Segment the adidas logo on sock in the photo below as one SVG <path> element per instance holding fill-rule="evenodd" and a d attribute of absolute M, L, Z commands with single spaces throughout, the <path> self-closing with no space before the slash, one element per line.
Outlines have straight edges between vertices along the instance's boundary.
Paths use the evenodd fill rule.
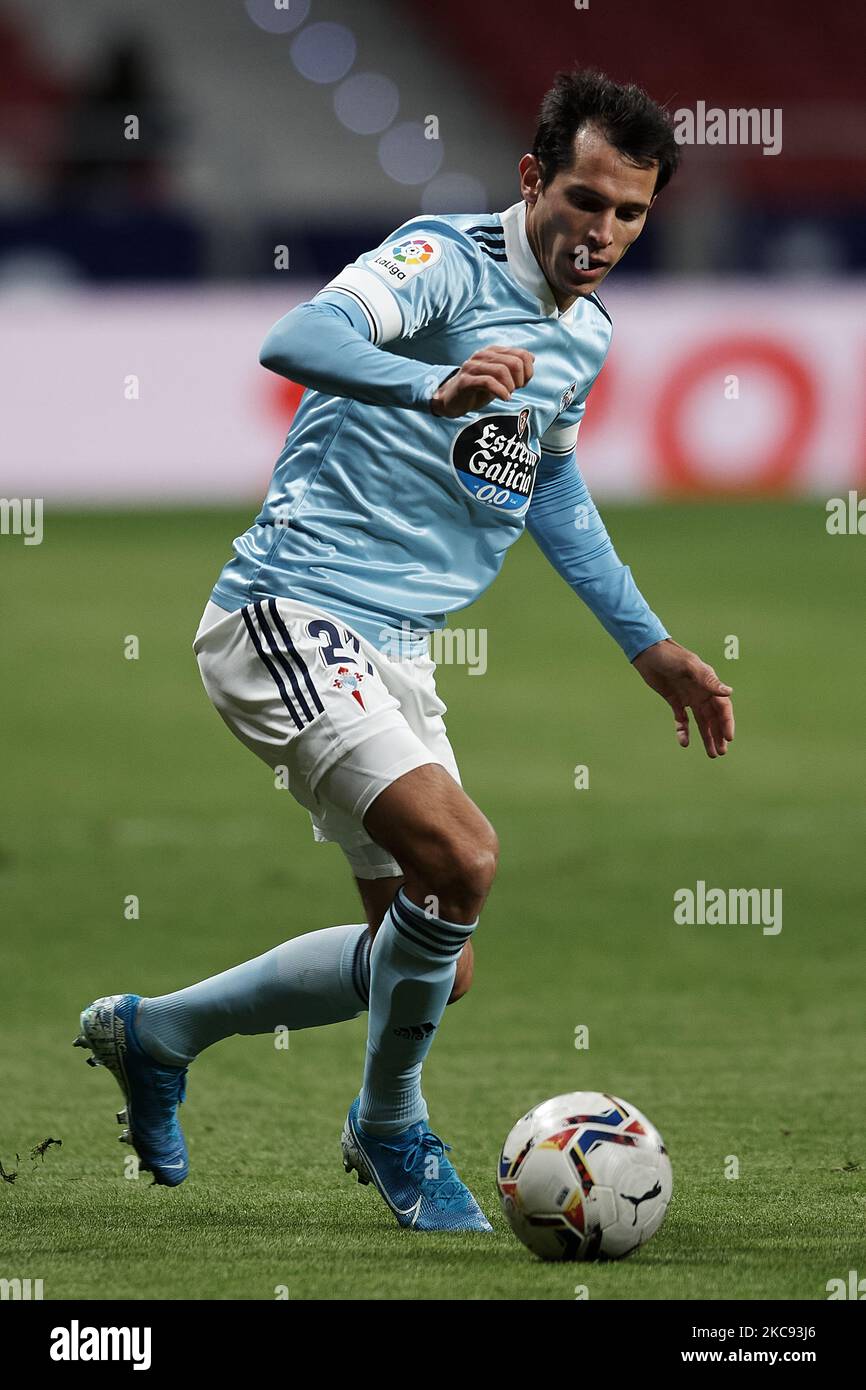
<path fill-rule="evenodd" d="M 435 1025 L 429 1021 L 421 1025 L 412 1025 L 408 1027 L 395 1027 L 392 1031 L 396 1036 L 416 1041 L 422 1041 L 435 1031 Z"/>

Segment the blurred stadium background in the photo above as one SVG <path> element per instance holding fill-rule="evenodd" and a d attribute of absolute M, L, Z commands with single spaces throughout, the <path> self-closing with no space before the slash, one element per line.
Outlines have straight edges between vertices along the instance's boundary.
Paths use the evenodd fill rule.
<path fill-rule="evenodd" d="M 580 11 L 567 0 L 539 0 L 530 7 L 487 0 L 408 7 L 393 0 L 261 0 L 118 5 L 117 1 L 3 0 L 0 10 L 0 112 L 3 176 L 0 186 L 0 277 L 3 379 L 11 407 L 4 426 L 4 489 L 59 502 L 255 500 L 261 493 L 299 393 L 260 370 L 256 354 L 267 325 L 417 211 L 496 211 L 516 200 L 516 160 L 530 143 L 538 101 L 555 70 L 576 60 L 642 83 L 671 109 L 755 107 L 782 111 L 782 152 L 767 156 L 755 145 L 685 146 L 685 167 L 653 212 L 641 239 L 604 290 L 616 323 L 614 345 L 587 416 L 580 457 L 598 496 L 691 492 L 812 492 L 857 485 L 866 464 L 866 422 L 856 404 L 862 396 L 866 247 L 866 105 L 861 74 L 866 18 L 860 10 L 837 6 L 818 17 L 809 0 L 739 0 L 717 7 L 595 5 Z M 50 411 L 45 409 L 46 361 L 36 344 L 48 340 L 52 362 Z M 122 390 L 126 375 L 138 376 L 140 397 L 132 406 Z M 730 374 L 739 377 L 739 396 L 723 389 Z M 66 421 L 61 454 L 53 421 Z M 129 115 L 138 118 L 137 138 L 127 139 Z"/>
<path fill-rule="evenodd" d="M 0 496 L 45 499 L 44 544 L 0 536 L 5 707 L 0 849 L 5 964 L 0 979 L 0 1163 L 19 1180 L 0 1185 L 0 1275 L 44 1277 L 46 1298 L 273 1298 L 453 1298 L 574 1299 L 574 1270 L 530 1265 L 498 1214 L 493 1176 L 498 1144 L 520 1113 L 547 1094 L 598 1086 L 632 1099 L 661 1127 L 673 1157 L 676 1195 L 666 1227 L 638 1259 L 590 1272 L 592 1299 L 825 1298 L 826 1280 L 865 1267 L 863 967 L 862 563 L 856 539 L 826 535 L 824 501 L 863 484 L 866 449 L 863 380 L 866 327 L 866 107 L 862 79 L 866 11 L 794 0 L 735 0 L 719 5 L 439 0 L 429 7 L 384 0 L 123 0 L 0 0 Z M 634 249 L 603 290 L 615 323 L 613 352 L 591 399 L 578 455 L 619 549 L 664 620 L 735 685 L 740 729 L 730 756 L 718 764 L 676 749 L 669 716 L 527 541 L 516 546 L 499 583 L 458 621 L 490 631 L 487 680 L 444 665 L 438 677 L 465 783 L 501 834 L 502 868 L 476 941 L 476 985 L 448 1018 L 424 1076 L 432 1115 L 497 1228 L 497 1238 L 409 1249 L 371 1193 L 343 1180 L 337 1138 L 364 1051 L 365 1021 L 292 1035 L 288 1054 L 266 1037 L 224 1043 L 196 1061 L 185 1117 L 194 1173 L 178 1194 L 131 1181 L 115 1139 L 113 1084 L 70 1049 L 78 1009 L 100 992 L 172 990 L 319 925 L 356 920 L 356 895 L 335 848 L 313 849 L 306 817 L 274 798 L 270 775 L 224 733 L 203 695 L 189 646 L 212 582 L 259 503 L 300 393 L 257 364 L 269 325 L 416 211 L 498 211 L 516 200 L 516 162 L 531 141 L 537 104 L 554 71 L 577 61 L 641 83 L 672 108 L 781 108 L 784 146 L 775 157 L 749 146 L 693 146 Z M 673 924 L 672 892 L 694 882 L 784 890 L 783 932 Z M 38 1162 L 27 1154 L 49 1134 L 64 1141 Z M 590 768 L 590 792 L 575 791 L 575 765 Z M 590 1028 L 591 1051 L 575 1050 L 575 1026 Z M 140 639 L 140 660 L 124 660 L 128 634 Z M 742 643 L 740 661 L 724 661 L 730 634 Z M 722 1169 L 731 1154 L 743 1165 L 736 1183 Z"/>

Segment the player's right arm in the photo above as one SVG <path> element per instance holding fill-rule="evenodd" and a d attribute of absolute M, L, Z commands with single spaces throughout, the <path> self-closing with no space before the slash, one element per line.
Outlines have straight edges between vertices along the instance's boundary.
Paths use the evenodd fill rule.
<path fill-rule="evenodd" d="M 447 225 L 431 222 L 429 231 L 423 226 L 408 236 L 399 234 L 343 270 L 314 300 L 300 305 L 276 323 L 266 337 L 259 359 L 267 368 L 311 389 L 368 403 L 421 410 L 452 418 L 483 407 L 494 399 L 506 400 L 531 377 L 531 354 L 508 347 L 488 347 L 472 355 L 465 363 L 432 365 L 383 350 L 384 343 L 412 338 L 426 329 L 452 321 L 474 297 L 481 274 L 474 245 Z M 419 254 L 414 265 L 408 254 L 417 247 Z"/>
<path fill-rule="evenodd" d="M 430 401 L 431 413 L 446 418 L 457 418 L 464 414 L 482 409 L 494 399 L 509 400 L 513 391 L 522 388 L 533 376 L 533 355 L 526 350 L 510 347 L 491 346 L 480 350 L 474 354 L 436 389 Z"/>

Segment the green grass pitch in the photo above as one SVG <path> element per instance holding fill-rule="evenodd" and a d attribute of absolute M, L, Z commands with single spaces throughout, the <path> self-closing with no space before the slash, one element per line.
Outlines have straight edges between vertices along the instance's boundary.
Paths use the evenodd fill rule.
<path fill-rule="evenodd" d="M 48 512 L 41 548 L 3 536 L 4 778 L 0 872 L 5 927 L 0 994 L 0 1160 L 15 1182 L 0 1182 L 0 1276 L 43 1278 L 45 1298 L 236 1299 L 317 1298 L 573 1299 L 578 1284 L 594 1299 L 825 1299 L 827 1280 L 866 1270 L 863 975 L 862 540 L 827 536 L 821 503 L 607 507 L 615 543 L 675 635 L 710 660 L 735 688 L 739 734 L 728 758 L 711 764 L 699 745 L 678 749 L 669 712 L 525 538 L 513 551 L 497 584 L 458 623 L 488 629 L 488 674 L 443 667 L 439 682 L 466 787 L 500 831 L 502 867 L 476 937 L 476 986 L 448 1012 L 425 1073 L 432 1122 L 495 1225 L 494 1236 L 425 1237 L 399 1231 L 376 1194 L 342 1173 L 338 1135 L 361 1074 L 365 1020 L 293 1034 L 285 1052 L 268 1037 L 223 1041 L 194 1064 L 183 1118 L 193 1161 L 188 1183 L 172 1192 L 124 1176 L 116 1083 L 71 1047 L 80 1008 L 102 992 L 163 993 L 247 958 L 293 935 L 360 916 L 338 849 L 313 845 L 306 816 L 222 726 L 201 689 L 190 643 L 211 584 L 247 514 L 227 511 L 75 516 Z M 494 1166 L 504 1133 L 530 1105 L 560 1091 L 608 1089 L 642 1107 L 664 1134 L 674 1166 L 674 1200 L 659 1236 L 629 1260 L 608 1266 L 541 1265 L 508 1232 L 495 1195 Z M 757 926 L 675 926 L 673 891 L 701 879 L 712 886 L 782 888 L 783 931 L 769 937 Z M 29 1151 L 50 1136 L 63 1142 L 34 1161 Z M 724 660 L 726 636 L 739 637 L 739 660 Z M 589 767 L 589 789 L 574 789 L 576 765 Z M 139 660 L 124 659 L 126 636 L 139 638 Z M 140 919 L 126 920 L 124 899 L 139 897 Z M 574 1048 L 576 1026 L 589 1027 L 589 1049 Z"/>

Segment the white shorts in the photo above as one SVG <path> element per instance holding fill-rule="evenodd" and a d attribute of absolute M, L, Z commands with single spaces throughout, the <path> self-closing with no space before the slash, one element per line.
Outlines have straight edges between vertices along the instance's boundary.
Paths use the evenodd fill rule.
<path fill-rule="evenodd" d="M 217 711 L 237 738 L 280 774 L 297 801 L 310 812 L 315 840 L 339 843 L 356 877 L 370 879 L 399 875 L 403 872 L 391 854 L 372 840 L 363 827 L 363 818 L 375 798 L 398 777 L 419 766 L 440 763 L 459 784 L 460 776 L 442 717 L 447 708 L 436 693 L 433 661 L 427 653 L 405 660 L 392 660 L 327 612 L 285 599 L 264 599 L 231 613 L 209 601 L 193 643 L 206 691 Z"/>

